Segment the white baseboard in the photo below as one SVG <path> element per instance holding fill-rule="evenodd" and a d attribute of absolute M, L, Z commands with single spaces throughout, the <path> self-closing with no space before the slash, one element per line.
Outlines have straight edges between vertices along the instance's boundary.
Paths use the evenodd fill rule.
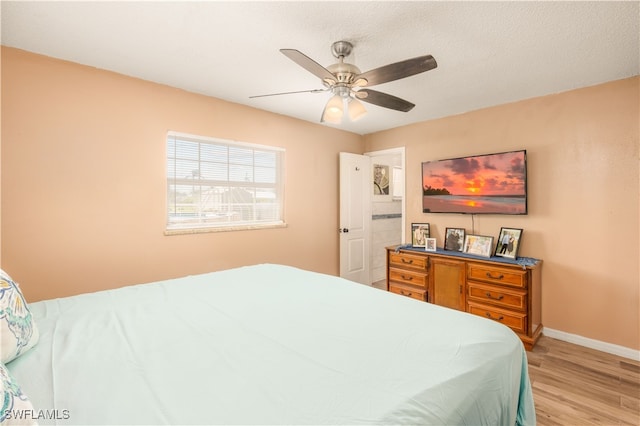
<path fill-rule="evenodd" d="M 631 359 L 636 361 L 640 361 L 640 350 L 633 349 L 588 338 L 581 336 L 561 331 L 550 329 L 544 326 L 543 334 L 549 337 L 586 347 L 600 351 L 612 354 Z"/>

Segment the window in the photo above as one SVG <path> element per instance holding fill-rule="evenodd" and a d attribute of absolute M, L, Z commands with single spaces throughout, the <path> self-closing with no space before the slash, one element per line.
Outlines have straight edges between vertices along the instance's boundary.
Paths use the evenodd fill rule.
<path fill-rule="evenodd" d="M 167 231 L 193 230 L 244 229 L 283 225 L 283 166 L 284 149 L 169 132 L 167 138 Z"/>

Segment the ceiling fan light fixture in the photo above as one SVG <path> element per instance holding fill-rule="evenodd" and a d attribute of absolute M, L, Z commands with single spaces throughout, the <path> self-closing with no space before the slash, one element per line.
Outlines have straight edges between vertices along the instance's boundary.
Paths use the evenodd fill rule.
<path fill-rule="evenodd" d="M 330 98 L 325 107 L 322 115 L 321 122 L 328 122 L 340 125 L 344 111 L 343 100 L 341 96 L 336 94 Z"/>
<path fill-rule="evenodd" d="M 363 104 L 358 100 L 354 98 L 350 98 L 348 104 L 348 113 L 351 121 L 355 121 L 363 117 L 367 112 Z"/>

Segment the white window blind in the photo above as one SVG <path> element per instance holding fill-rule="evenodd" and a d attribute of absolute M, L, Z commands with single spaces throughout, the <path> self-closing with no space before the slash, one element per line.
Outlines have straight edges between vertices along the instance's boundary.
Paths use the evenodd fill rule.
<path fill-rule="evenodd" d="M 283 166 L 284 149 L 169 132 L 167 138 L 167 230 L 210 228 L 247 228 L 283 224 Z"/>

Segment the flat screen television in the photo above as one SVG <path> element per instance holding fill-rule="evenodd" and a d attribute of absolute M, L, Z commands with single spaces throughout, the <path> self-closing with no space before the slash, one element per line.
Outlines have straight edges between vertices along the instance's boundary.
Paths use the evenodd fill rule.
<path fill-rule="evenodd" d="M 422 187 L 423 191 L 422 204 L 424 213 L 504 214 L 513 215 L 527 215 L 527 171 L 526 150 L 515 151 L 424 162 L 422 164 Z"/>

